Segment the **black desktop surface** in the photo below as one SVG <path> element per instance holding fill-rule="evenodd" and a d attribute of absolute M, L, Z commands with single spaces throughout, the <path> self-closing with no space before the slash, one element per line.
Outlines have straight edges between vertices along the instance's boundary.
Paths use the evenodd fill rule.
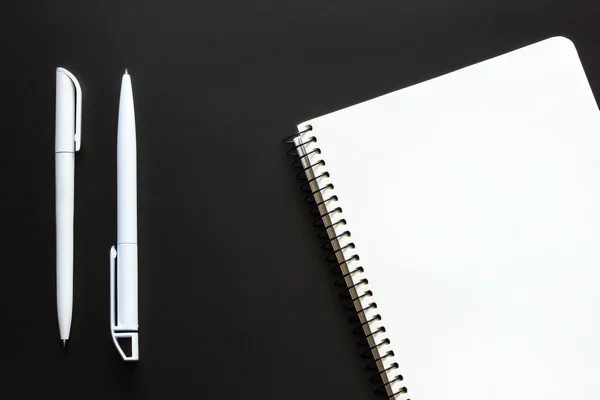
<path fill-rule="evenodd" d="M 10 398 L 59 397 L 63 399 L 193 398 L 210 399 L 377 399 L 353 335 L 318 238 L 282 139 L 295 132 L 296 123 L 414 84 L 552 36 L 563 35 L 574 41 L 596 97 L 600 92 L 600 3 L 594 0 L 542 1 L 421 0 L 397 1 L 115 1 L 57 1 L 11 2 L 0 15 L 2 126 L 0 134 L 3 220 L 1 302 L 3 351 L 0 391 Z M 139 285 L 140 362 L 124 364 L 112 343 L 109 326 L 109 248 L 116 242 L 116 131 L 121 75 L 126 67 L 132 76 L 138 137 Z M 76 155 L 74 316 L 69 344 L 64 350 L 59 339 L 55 295 L 54 148 L 55 68 L 62 65 L 77 76 L 83 89 L 82 151 Z"/>

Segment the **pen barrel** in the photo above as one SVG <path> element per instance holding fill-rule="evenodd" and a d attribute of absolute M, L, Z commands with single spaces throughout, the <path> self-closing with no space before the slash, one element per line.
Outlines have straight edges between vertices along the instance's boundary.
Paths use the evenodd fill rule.
<path fill-rule="evenodd" d="M 132 90 L 130 76 L 125 74 L 122 81 L 119 109 L 117 144 L 117 215 L 118 219 L 117 234 L 117 244 L 132 243 L 137 245 L 137 176 L 136 135 L 134 108 Z"/>
<path fill-rule="evenodd" d="M 117 327 L 120 330 L 133 330 L 137 331 L 138 327 L 138 252 L 137 245 L 133 244 L 119 244 L 117 247 L 116 288 L 117 294 L 117 313 L 116 317 Z"/>
<path fill-rule="evenodd" d="M 55 152 L 75 152 L 75 142 L 74 138 L 75 130 L 75 118 L 76 106 L 75 108 L 76 94 L 74 84 L 67 75 L 59 70 L 57 70 L 56 77 L 56 107 L 55 130 Z"/>
<path fill-rule="evenodd" d="M 68 339 L 72 318 L 73 296 L 73 287 L 74 219 L 74 152 L 55 153 L 56 183 L 56 273 L 57 307 L 61 339 Z"/>

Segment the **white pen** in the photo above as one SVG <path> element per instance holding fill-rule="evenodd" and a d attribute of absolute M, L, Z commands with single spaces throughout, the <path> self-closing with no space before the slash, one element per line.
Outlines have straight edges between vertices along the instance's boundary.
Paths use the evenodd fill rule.
<path fill-rule="evenodd" d="M 72 319 L 73 303 L 73 264 L 74 242 L 74 182 L 75 152 L 80 150 L 81 142 L 81 121 L 82 95 L 80 86 L 76 78 L 67 70 L 59 67 L 56 71 L 56 105 L 55 128 L 55 174 L 56 196 L 56 275 L 57 309 L 60 337 L 64 347 L 69 338 Z"/>
<path fill-rule="evenodd" d="M 137 233 L 137 198 L 136 135 L 134 107 L 130 75 L 125 71 L 122 80 L 119 106 L 117 148 L 117 246 L 110 249 L 110 304 L 111 332 L 114 343 L 122 357 L 126 361 L 135 361 L 139 360 L 138 337 L 138 264 Z"/>

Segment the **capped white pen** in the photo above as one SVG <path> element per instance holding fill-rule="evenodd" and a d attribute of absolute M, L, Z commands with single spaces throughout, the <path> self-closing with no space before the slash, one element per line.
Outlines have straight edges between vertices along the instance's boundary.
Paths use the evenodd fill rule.
<path fill-rule="evenodd" d="M 82 93 L 80 85 L 75 76 L 65 69 L 59 67 L 56 71 L 56 95 L 55 140 L 56 230 L 56 275 L 57 311 L 60 337 L 64 347 L 69 339 L 72 320 L 73 302 L 74 218 L 74 182 L 75 152 L 80 150 L 81 144 L 81 125 Z"/>
<path fill-rule="evenodd" d="M 119 106 L 117 144 L 117 246 L 110 249 L 110 302 L 111 334 L 115 345 L 120 354 L 125 361 L 135 361 L 139 360 L 138 331 L 138 259 L 137 236 L 137 177 L 136 154 L 136 133 L 134 107 L 130 74 L 125 70 L 122 80 Z"/>

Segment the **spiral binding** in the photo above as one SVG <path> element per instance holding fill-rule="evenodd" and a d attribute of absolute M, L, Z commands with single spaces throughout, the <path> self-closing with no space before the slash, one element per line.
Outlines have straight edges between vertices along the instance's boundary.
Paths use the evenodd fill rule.
<path fill-rule="evenodd" d="M 333 221 L 333 216 L 344 213 L 341 207 L 333 207 L 332 203 L 339 201 L 338 196 L 330 193 L 335 188 L 331 182 L 321 186 L 319 183 L 332 177 L 328 171 L 317 171 L 327 164 L 320 156 L 322 152 L 316 145 L 318 139 L 313 135 L 305 139 L 301 138 L 313 130 L 310 125 L 304 129 L 284 139 L 284 142 L 294 146 L 287 151 L 287 155 L 295 158 L 292 165 L 300 170 L 296 176 L 302 182 L 301 190 L 307 194 L 305 201 L 311 205 L 310 214 L 317 216 L 312 224 L 319 229 L 319 238 L 326 240 L 321 247 L 330 253 L 325 260 L 333 265 L 332 272 L 341 275 L 334 282 L 336 286 L 344 288 L 339 297 L 347 300 L 344 307 L 348 311 L 355 311 L 349 320 L 357 325 L 353 332 L 362 336 L 356 345 L 360 347 L 367 347 L 360 356 L 371 359 L 366 366 L 366 370 L 377 371 L 370 377 L 373 383 L 384 383 L 375 389 L 375 393 L 393 400 L 400 400 L 399 396 L 408 394 L 407 388 L 398 382 L 404 381 L 402 375 L 393 373 L 399 369 L 399 364 L 393 361 L 395 354 L 389 347 L 391 342 L 387 337 L 379 338 L 387 330 L 381 324 L 382 316 L 376 312 L 377 305 L 374 301 L 364 305 L 365 301 L 373 296 L 373 292 L 367 288 L 369 281 L 362 275 L 366 272 L 364 266 L 350 267 L 361 259 L 357 254 L 345 255 L 355 248 L 354 242 L 344 243 L 344 240 L 351 237 L 351 231 L 343 228 L 348 224 L 344 218 Z M 341 230 L 341 233 L 336 233 L 335 229 Z"/>

